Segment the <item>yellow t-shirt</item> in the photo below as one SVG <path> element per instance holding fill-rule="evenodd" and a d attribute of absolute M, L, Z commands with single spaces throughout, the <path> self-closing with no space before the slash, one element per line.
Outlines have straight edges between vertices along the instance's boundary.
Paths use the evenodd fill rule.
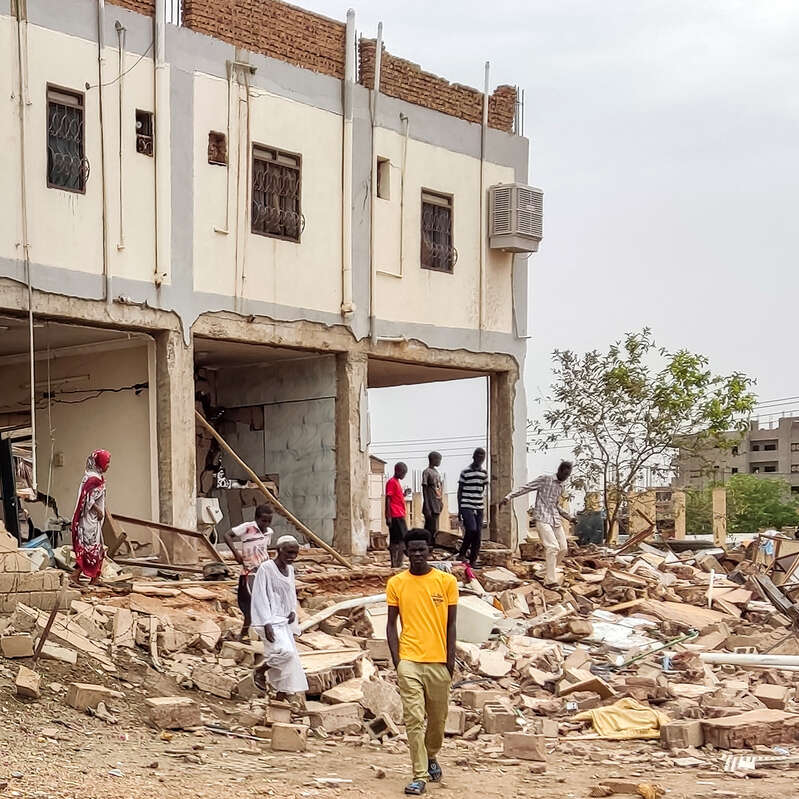
<path fill-rule="evenodd" d="M 387 605 L 398 607 L 402 625 L 399 646 L 399 659 L 422 663 L 446 663 L 446 631 L 449 606 L 456 605 L 458 601 L 457 581 L 452 575 L 433 568 L 426 575 L 413 575 L 407 570 L 390 578 L 387 584 Z"/>

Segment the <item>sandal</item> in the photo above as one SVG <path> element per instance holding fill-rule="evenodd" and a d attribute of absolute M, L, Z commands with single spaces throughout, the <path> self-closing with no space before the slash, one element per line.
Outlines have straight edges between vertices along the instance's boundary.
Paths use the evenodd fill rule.
<path fill-rule="evenodd" d="M 436 783 L 442 781 L 443 773 L 440 765 L 436 759 L 430 759 L 428 763 L 428 771 L 431 781 Z"/>
<path fill-rule="evenodd" d="M 424 793 L 426 789 L 426 784 L 424 780 L 414 780 L 405 787 L 404 792 L 407 795 L 420 795 Z"/>
<path fill-rule="evenodd" d="M 252 680 L 255 686 L 261 691 L 266 692 L 267 690 L 266 675 L 265 670 L 261 670 L 257 668 L 252 671 Z"/>

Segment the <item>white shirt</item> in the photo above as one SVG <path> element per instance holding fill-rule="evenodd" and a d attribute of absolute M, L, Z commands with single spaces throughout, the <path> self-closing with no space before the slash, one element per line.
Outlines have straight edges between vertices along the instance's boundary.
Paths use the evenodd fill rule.
<path fill-rule="evenodd" d="M 295 612 L 295 619 L 291 626 L 295 633 L 299 635 L 299 625 L 296 618 L 297 602 L 294 569 L 289 564 L 287 577 L 281 573 L 274 561 L 270 559 L 261 564 L 257 570 L 252 591 L 252 602 L 251 609 L 253 627 L 287 624 L 289 615 Z"/>

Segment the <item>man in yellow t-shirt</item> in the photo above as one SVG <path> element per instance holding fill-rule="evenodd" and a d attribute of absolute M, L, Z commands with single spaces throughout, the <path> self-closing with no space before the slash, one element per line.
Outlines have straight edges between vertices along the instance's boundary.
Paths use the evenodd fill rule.
<path fill-rule="evenodd" d="M 427 779 L 438 783 L 442 778 L 442 770 L 436 759 L 442 745 L 449 702 L 449 690 L 455 663 L 456 619 L 458 588 L 454 577 L 429 565 L 430 543 L 428 530 L 416 528 L 409 531 L 405 537 L 405 548 L 410 568 L 388 579 L 386 592 L 388 608 L 387 640 L 397 675 L 413 769 L 413 779 L 405 788 L 405 794 L 419 795 L 425 792 Z M 398 636 L 397 619 L 401 619 L 402 633 Z"/>

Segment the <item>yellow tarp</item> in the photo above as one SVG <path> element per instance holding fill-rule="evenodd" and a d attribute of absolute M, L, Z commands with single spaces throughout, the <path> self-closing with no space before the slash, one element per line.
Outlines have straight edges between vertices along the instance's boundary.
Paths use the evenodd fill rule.
<path fill-rule="evenodd" d="M 663 713 L 628 697 L 619 700 L 611 705 L 585 711 L 573 717 L 574 721 L 591 721 L 595 732 L 603 738 L 622 740 L 644 738 L 658 738 L 660 727 L 669 722 L 669 717 Z"/>

